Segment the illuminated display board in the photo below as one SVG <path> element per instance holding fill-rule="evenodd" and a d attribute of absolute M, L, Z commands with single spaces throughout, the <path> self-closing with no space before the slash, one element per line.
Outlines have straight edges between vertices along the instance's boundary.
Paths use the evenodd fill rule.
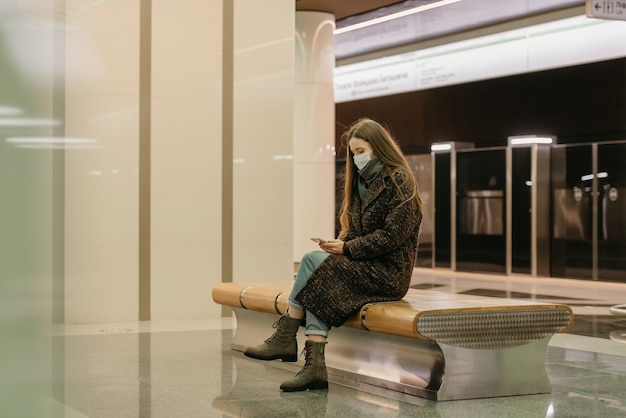
<path fill-rule="evenodd" d="M 397 55 L 336 67 L 334 74 L 334 85 L 335 103 L 343 102 L 488 79 L 618 58 L 626 56 L 626 25 L 622 22 L 591 19 L 581 16 L 524 28 Z"/>

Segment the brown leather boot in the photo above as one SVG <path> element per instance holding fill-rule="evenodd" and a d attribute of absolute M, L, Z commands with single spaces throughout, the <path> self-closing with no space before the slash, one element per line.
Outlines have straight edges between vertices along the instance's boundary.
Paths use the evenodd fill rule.
<path fill-rule="evenodd" d="M 280 359 L 284 362 L 293 362 L 297 361 L 297 355 L 298 351 L 296 335 L 302 320 L 292 318 L 287 313 L 278 319 L 273 325 L 276 330 L 272 336 L 265 340 L 265 342 L 255 347 L 248 347 L 244 352 L 245 356 L 261 360 L 271 360 Z"/>
<path fill-rule="evenodd" d="M 287 392 L 302 391 L 313 389 L 328 389 L 327 373 L 324 354 L 326 342 L 315 342 L 307 340 L 305 344 L 305 364 L 300 372 L 291 380 L 282 383 L 280 389 Z"/>

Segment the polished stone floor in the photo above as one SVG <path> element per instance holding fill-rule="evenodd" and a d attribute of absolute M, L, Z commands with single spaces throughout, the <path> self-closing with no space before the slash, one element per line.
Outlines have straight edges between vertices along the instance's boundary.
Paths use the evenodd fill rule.
<path fill-rule="evenodd" d="M 550 394 L 456 401 L 436 402 L 370 386 L 344 386 L 332 381 L 329 390 L 297 393 L 280 393 L 278 385 L 299 370 L 294 364 L 251 360 L 230 349 L 229 345 L 235 323 L 232 319 L 185 321 L 154 321 L 116 324 L 66 325 L 54 327 L 52 334 L 52 384 L 45 388 L 44 416 L 76 418 L 81 417 L 107 418 L 156 417 L 170 418 L 221 417 L 478 417 L 626 417 L 626 351 L 624 318 L 610 314 L 608 307 L 626 302 L 626 284 L 592 283 L 560 279 L 534 279 L 437 272 L 427 269 L 416 269 L 412 286 L 454 292 L 565 302 L 573 307 L 579 326 L 567 334 L 558 334 L 553 337 L 547 350 L 546 367 L 554 387 Z"/>

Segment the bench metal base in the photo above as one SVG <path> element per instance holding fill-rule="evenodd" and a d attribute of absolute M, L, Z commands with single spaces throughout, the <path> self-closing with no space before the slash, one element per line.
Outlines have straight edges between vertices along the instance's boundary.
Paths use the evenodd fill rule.
<path fill-rule="evenodd" d="M 478 349 L 462 348 L 434 342 L 365 331 L 347 327 L 339 327 L 331 330 L 326 348 L 326 362 L 330 381 L 344 384 L 350 381 L 368 384 L 428 399 L 440 401 L 547 393 L 551 392 L 551 385 L 545 369 L 545 353 L 551 336 L 521 346 L 498 349 Z M 237 328 L 231 344 L 232 349 L 242 351 L 247 347 L 259 344 L 273 333 L 272 324 L 278 319 L 278 315 L 238 308 L 233 308 L 237 321 Z M 299 347 L 304 347 L 305 338 L 302 330 L 298 335 Z"/>

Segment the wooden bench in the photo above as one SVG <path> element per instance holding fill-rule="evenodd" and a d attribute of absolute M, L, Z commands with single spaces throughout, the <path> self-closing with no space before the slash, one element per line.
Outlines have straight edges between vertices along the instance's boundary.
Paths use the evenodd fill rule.
<path fill-rule="evenodd" d="M 498 298 L 452 294 L 429 290 L 411 289 L 402 301 L 367 304 L 349 318 L 343 326 L 331 330 L 326 351 L 326 362 L 330 381 L 346 384 L 370 384 L 434 400 L 451 400 L 545 393 L 551 392 L 551 385 L 545 369 L 545 352 L 550 339 L 556 332 L 567 332 L 573 324 L 573 311 L 566 305 Z M 214 302 L 232 307 L 237 321 L 237 327 L 231 343 L 232 349 L 242 351 L 248 346 L 260 344 L 273 332 L 272 325 L 287 309 L 287 299 L 293 282 L 289 281 L 251 282 L 220 283 L 212 289 Z M 298 336 L 300 348 L 304 346 L 304 337 L 301 331 Z"/>

